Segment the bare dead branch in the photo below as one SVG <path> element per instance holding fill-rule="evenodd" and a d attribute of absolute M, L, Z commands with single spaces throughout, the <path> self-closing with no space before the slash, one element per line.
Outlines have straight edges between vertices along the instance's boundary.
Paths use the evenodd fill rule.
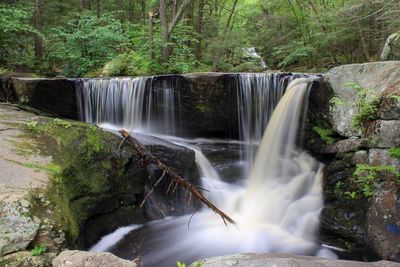
<path fill-rule="evenodd" d="M 157 167 L 163 171 L 171 180 L 175 181 L 177 186 L 178 183 L 191 193 L 199 200 L 209 208 L 215 213 L 219 215 L 223 220 L 226 226 L 227 222 L 235 225 L 235 221 L 229 217 L 229 216 L 219 209 L 214 205 L 205 197 L 199 192 L 195 186 L 190 183 L 183 177 L 179 175 L 155 157 L 136 139 L 130 135 L 125 130 L 121 130 L 120 133 L 125 138 L 125 142 L 129 144 L 136 149 L 139 154 L 145 162 L 151 162 L 157 165 Z"/>

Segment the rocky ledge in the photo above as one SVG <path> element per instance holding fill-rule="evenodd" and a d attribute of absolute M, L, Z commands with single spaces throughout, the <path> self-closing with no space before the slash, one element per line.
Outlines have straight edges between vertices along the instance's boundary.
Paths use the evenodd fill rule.
<path fill-rule="evenodd" d="M 338 260 L 334 260 L 323 258 L 305 256 L 301 256 L 281 254 L 257 254 L 250 253 L 246 254 L 237 254 L 224 256 L 214 257 L 198 261 L 190 265 L 190 267 L 232 267 L 268 267 L 285 266 L 308 267 L 400 267 L 400 263 L 386 261 L 370 262 L 369 263 L 352 261 Z"/>

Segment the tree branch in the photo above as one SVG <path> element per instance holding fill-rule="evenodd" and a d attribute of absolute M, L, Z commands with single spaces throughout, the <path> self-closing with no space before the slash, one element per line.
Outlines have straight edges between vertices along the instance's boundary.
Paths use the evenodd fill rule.
<path fill-rule="evenodd" d="M 174 16 L 172 20 L 168 26 L 168 32 L 167 30 L 168 36 L 170 36 L 174 29 L 178 21 L 182 15 L 184 10 L 185 10 L 186 6 L 190 3 L 190 0 L 184 0 L 179 7 L 177 12 Z"/>
<path fill-rule="evenodd" d="M 199 192 L 195 186 L 190 183 L 183 177 L 179 175 L 164 164 L 160 160 L 155 157 L 136 139 L 130 135 L 124 130 L 120 130 L 120 132 L 125 141 L 129 144 L 134 148 L 135 148 L 145 162 L 151 162 L 157 165 L 163 172 L 163 174 L 157 183 L 165 177 L 163 176 L 168 176 L 172 181 L 178 183 L 195 196 L 199 200 L 203 203 L 209 208 L 217 214 L 220 215 L 226 225 L 226 221 L 235 225 L 235 221 L 222 211 L 215 206 L 205 197 Z M 148 197 L 146 195 L 145 199 Z"/>

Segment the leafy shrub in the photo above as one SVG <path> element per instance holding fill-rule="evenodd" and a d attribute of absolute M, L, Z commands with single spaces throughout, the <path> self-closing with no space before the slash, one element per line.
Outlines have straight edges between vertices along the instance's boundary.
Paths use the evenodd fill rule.
<path fill-rule="evenodd" d="M 47 252 L 48 250 L 47 246 L 43 245 L 37 245 L 39 246 L 35 246 L 31 251 L 31 255 L 34 256 L 38 256 L 42 254 Z"/>
<path fill-rule="evenodd" d="M 390 156 L 396 158 L 400 159 L 400 147 L 391 147 L 389 150 L 389 152 Z"/>
<path fill-rule="evenodd" d="M 313 129 L 316 133 L 318 133 L 320 137 L 325 143 L 331 145 L 329 144 L 334 144 L 336 141 L 336 139 L 330 136 L 334 134 L 334 133 L 331 129 L 327 129 L 321 128 L 317 126 L 314 126 Z"/>
<path fill-rule="evenodd" d="M 353 116 L 352 121 L 352 126 L 358 129 L 363 129 L 363 120 L 370 120 L 375 119 L 378 108 L 379 97 L 374 90 L 364 88 L 357 84 L 353 83 L 349 83 L 348 86 L 349 86 L 356 91 L 356 101 L 355 105 L 358 110 L 358 112 Z"/>
<path fill-rule="evenodd" d="M 378 174 L 381 172 L 386 172 L 390 173 L 396 177 L 400 179 L 400 174 L 393 165 L 387 165 L 371 166 L 367 164 L 358 164 L 354 173 L 353 172 L 354 181 L 359 187 L 363 195 L 369 198 L 373 196 L 375 190 L 383 181 L 379 178 Z"/>

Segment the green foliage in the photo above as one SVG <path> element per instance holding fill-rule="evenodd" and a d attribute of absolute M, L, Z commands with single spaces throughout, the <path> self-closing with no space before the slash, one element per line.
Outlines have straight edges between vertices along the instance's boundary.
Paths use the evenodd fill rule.
<path fill-rule="evenodd" d="M 33 12 L 33 6 L 28 6 L 20 4 L 16 5 L 12 5 L 1 3 L 0 4 L 0 65 L 13 68 L 20 67 L 32 67 L 34 62 L 33 49 L 33 35 L 40 35 L 34 28 L 30 22 Z"/>
<path fill-rule="evenodd" d="M 355 105 L 358 110 L 358 112 L 353 116 L 352 121 L 352 126 L 358 129 L 363 129 L 363 122 L 366 120 L 371 120 L 375 119 L 378 108 L 379 97 L 375 90 L 368 89 L 364 88 L 355 83 L 351 83 L 347 85 L 356 91 L 356 101 Z"/>
<path fill-rule="evenodd" d="M 341 98 L 334 96 L 336 97 L 332 97 L 329 102 L 333 105 L 336 106 L 340 106 L 345 105 L 345 103 Z"/>
<path fill-rule="evenodd" d="M 177 261 L 177 267 L 186 267 L 186 264 L 179 261 Z M 194 265 L 196 267 L 202 267 L 202 264 L 200 262 L 196 262 L 191 265 Z"/>
<path fill-rule="evenodd" d="M 400 159 L 400 147 L 391 147 L 389 150 L 389 152 L 390 156 L 396 158 Z"/>
<path fill-rule="evenodd" d="M 111 14 L 100 16 L 100 18 L 94 15 L 84 15 L 80 17 L 71 19 L 61 26 L 49 30 L 48 37 L 49 40 L 48 47 L 50 51 L 47 56 L 48 62 L 56 62 L 61 63 L 62 74 L 69 76 L 80 76 L 89 71 L 100 68 L 128 46 L 128 40 L 123 32 L 123 26 L 119 20 L 114 18 Z"/>
<path fill-rule="evenodd" d="M 320 137 L 326 144 L 330 145 L 335 143 L 336 141 L 336 139 L 330 136 L 334 134 L 334 132 L 330 129 L 329 128 L 327 129 L 321 128 L 317 126 L 314 126 L 313 129 L 316 133 L 318 133 Z"/>
<path fill-rule="evenodd" d="M 53 122 L 54 124 L 62 127 L 67 129 L 71 127 L 72 126 L 71 123 L 70 123 L 67 121 L 57 118 L 53 120 Z"/>
<path fill-rule="evenodd" d="M 43 131 L 42 127 L 39 126 L 37 121 L 30 121 L 25 124 L 27 130 L 34 133 L 38 133 L 42 131 Z"/>
<path fill-rule="evenodd" d="M 334 192 L 336 196 L 342 196 L 347 199 L 353 200 L 358 198 L 358 195 L 356 191 L 344 191 L 344 184 L 340 181 L 338 181 L 335 185 L 335 187 Z"/>
<path fill-rule="evenodd" d="M 301 40 L 295 40 L 291 42 L 274 48 L 272 55 L 279 60 L 278 68 L 287 67 L 287 66 L 297 64 L 308 65 L 312 66 L 309 63 L 311 58 L 315 56 L 316 50 L 312 45 L 305 43 Z"/>
<path fill-rule="evenodd" d="M 379 177 L 379 172 L 387 172 L 393 175 L 397 178 L 400 178 L 400 173 L 397 171 L 395 166 L 391 165 L 387 165 L 371 166 L 367 164 L 358 164 L 353 174 L 355 184 L 357 184 L 363 195 L 369 198 L 373 196 L 375 190 L 383 181 Z"/>
<path fill-rule="evenodd" d="M 48 250 L 47 246 L 43 245 L 38 245 L 34 247 L 31 251 L 31 255 L 34 256 L 38 256 L 47 252 Z"/>

